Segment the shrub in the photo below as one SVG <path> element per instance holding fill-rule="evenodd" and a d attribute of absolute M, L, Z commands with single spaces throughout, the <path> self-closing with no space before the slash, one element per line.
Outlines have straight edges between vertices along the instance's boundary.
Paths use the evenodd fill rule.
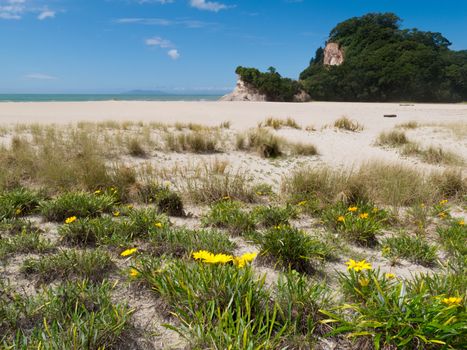
<path fill-rule="evenodd" d="M 28 215 L 36 211 L 39 204 L 43 197 L 40 193 L 29 190 L 25 188 L 19 188 L 0 194 L 0 221 L 4 218 L 11 218 L 21 216 Z"/>
<path fill-rule="evenodd" d="M 39 259 L 26 259 L 21 268 L 22 272 L 28 275 L 35 275 L 40 283 L 50 283 L 57 279 L 66 280 L 73 278 L 82 279 L 84 278 L 93 281 L 101 281 L 104 277 L 106 273 L 114 267 L 112 260 L 107 252 L 96 249 L 96 250 L 87 251 L 69 250 L 46 256 Z"/>
<path fill-rule="evenodd" d="M 382 242 L 383 250 L 388 257 L 400 257 L 408 260 L 414 263 L 420 264 L 424 266 L 433 266 L 437 259 L 437 248 L 429 244 L 421 237 L 413 237 L 404 233 L 397 236 L 387 238 Z"/>
<path fill-rule="evenodd" d="M 46 219 L 54 221 L 63 221 L 68 218 L 73 216 L 82 217 L 94 217 L 99 216 L 104 213 L 110 213 L 113 207 L 116 203 L 116 199 L 114 195 L 105 193 L 98 194 L 94 194 L 83 192 L 69 192 L 49 201 L 45 201 L 41 203 L 40 208 L 42 214 Z"/>
<path fill-rule="evenodd" d="M 251 213 L 253 220 L 258 223 L 264 227 L 272 227 L 280 225 L 289 225 L 289 220 L 298 217 L 298 210 L 295 206 L 288 205 L 284 207 L 264 206 L 259 206 L 255 207 Z"/>
<path fill-rule="evenodd" d="M 276 260 L 281 267 L 297 270 L 298 272 L 309 273 L 315 272 L 316 265 L 333 257 L 329 246 L 319 239 L 312 237 L 305 232 L 289 226 L 277 226 L 267 230 L 264 234 L 258 235 L 256 239 L 261 248 L 261 255 L 267 258 Z"/>
<path fill-rule="evenodd" d="M 228 229 L 231 233 L 238 235 L 244 235 L 254 230 L 255 228 L 255 223 L 248 213 L 242 209 L 242 203 L 235 201 L 231 201 L 229 198 L 218 202 L 212 205 L 209 212 L 202 218 L 202 225 Z"/>
<path fill-rule="evenodd" d="M 25 229 L 23 232 L 17 235 L 10 237 L 3 237 L 0 241 L 0 260 L 6 259 L 10 256 L 15 254 L 24 253 L 44 253 L 52 251 L 54 247 L 49 240 L 42 238 L 39 232 L 27 232 Z"/>
<path fill-rule="evenodd" d="M 275 158 L 281 156 L 283 153 L 283 149 L 286 143 L 285 139 L 279 137 L 275 135 L 266 129 L 262 128 L 257 128 L 252 130 L 247 134 L 248 142 L 248 147 L 255 150 L 259 155 L 265 158 Z"/>
<path fill-rule="evenodd" d="M 182 199 L 177 193 L 173 191 L 167 186 L 162 186 L 158 184 L 146 184 L 141 187 L 138 192 L 139 196 L 144 203 L 151 203 L 155 204 L 160 212 L 172 216 L 184 216 L 183 205 Z"/>

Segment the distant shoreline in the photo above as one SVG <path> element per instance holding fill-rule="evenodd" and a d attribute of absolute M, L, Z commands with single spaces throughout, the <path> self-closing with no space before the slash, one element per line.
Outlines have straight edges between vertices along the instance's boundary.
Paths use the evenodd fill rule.
<path fill-rule="evenodd" d="M 216 101 L 223 95 L 206 95 L 202 94 L 198 95 L 155 95 L 133 94 L 0 94 L 0 102 L 69 102 L 96 102 L 119 101 L 201 101 Z"/>

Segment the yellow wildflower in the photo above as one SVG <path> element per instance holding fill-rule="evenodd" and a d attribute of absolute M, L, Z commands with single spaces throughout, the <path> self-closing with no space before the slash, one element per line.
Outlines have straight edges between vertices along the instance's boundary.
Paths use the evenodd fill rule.
<path fill-rule="evenodd" d="M 358 216 L 362 219 L 367 219 L 369 215 L 368 213 L 362 213 Z"/>
<path fill-rule="evenodd" d="M 307 201 L 305 200 L 303 201 L 302 201 L 296 204 L 299 206 L 303 206 L 307 204 Z"/>
<path fill-rule="evenodd" d="M 438 203 L 441 205 L 444 205 L 448 203 L 448 200 L 446 199 L 442 200 Z"/>
<path fill-rule="evenodd" d="M 382 253 L 383 255 L 387 255 L 390 254 L 391 250 L 391 248 L 387 246 L 385 246 L 384 248 L 383 246 Z"/>
<path fill-rule="evenodd" d="M 204 260 L 205 263 L 218 264 L 224 264 L 233 261 L 233 256 L 224 254 L 219 254 L 213 255 L 209 258 Z"/>
<path fill-rule="evenodd" d="M 124 250 L 120 255 L 123 257 L 129 256 L 137 252 L 138 248 L 132 248 L 130 249 Z"/>
<path fill-rule="evenodd" d="M 208 257 L 212 255 L 212 253 L 208 253 L 210 252 L 203 250 L 199 250 L 201 251 L 195 252 L 193 254 L 193 258 L 196 260 L 203 260 Z"/>
<path fill-rule="evenodd" d="M 133 209 L 133 205 L 132 204 L 128 204 L 130 205 L 127 205 L 128 210 L 129 209 Z"/>
<path fill-rule="evenodd" d="M 365 270 L 371 270 L 372 267 L 370 263 L 366 262 L 366 260 L 363 260 L 358 262 L 352 259 L 349 259 L 349 261 L 345 263 L 348 267 L 348 271 L 349 270 L 353 269 L 354 271 L 359 272 Z"/>
<path fill-rule="evenodd" d="M 441 302 L 449 306 L 453 305 L 457 305 L 461 304 L 462 300 L 462 298 L 460 297 L 450 297 L 446 298 L 443 298 Z"/>
<path fill-rule="evenodd" d="M 458 225 L 462 226 L 466 225 L 465 224 L 464 220 L 460 220 L 458 223 Z"/>
<path fill-rule="evenodd" d="M 66 224 L 70 224 L 77 220 L 77 217 L 76 216 L 72 216 L 72 217 L 67 218 L 65 221 Z"/>
<path fill-rule="evenodd" d="M 161 222 L 157 222 L 153 225 L 158 228 L 162 228 L 163 226 Z"/>
<path fill-rule="evenodd" d="M 230 198 L 230 196 L 224 196 L 223 199 L 225 200 L 229 200 Z"/>
<path fill-rule="evenodd" d="M 120 216 L 120 212 L 119 211 L 115 211 L 114 213 L 113 211 L 113 215 L 116 217 Z"/>
<path fill-rule="evenodd" d="M 391 279 L 396 278 L 396 275 L 393 273 L 386 273 L 385 276 L 387 279 Z"/>
<path fill-rule="evenodd" d="M 130 271 L 130 273 L 129 273 L 131 277 L 137 277 L 139 275 L 139 271 L 134 268 L 131 268 Z"/>
<path fill-rule="evenodd" d="M 446 213 L 444 212 L 439 213 L 438 215 L 441 219 L 445 219 L 446 217 Z"/>
<path fill-rule="evenodd" d="M 339 222 L 345 222 L 345 217 L 343 216 L 339 216 L 337 220 Z"/>
<path fill-rule="evenodd" d="M 262 196 L 262 192 L 258 191 L 255 193 L 259 196 Z"/>
<path fill-rule="evenodd" d="M 373 213 L 376 213 L 380 210 L 376 207 L 374 207 L 372 210 Z"/>
<path fill-rule="evenodd" d="M 273 228 L 277 229 L 281 229 L 282 228 L 281 225 L 278 225 Z"/>
<path fill-rule="evenodd" d="M 350 207 L 349 206 L 348 211 L 352 212 L 356 212 L 358 209 L 358 207 L 356 206 L 352 206 L 354 207 Z"/>
<path fill-rule="evenodd" d="M 97 195 L 100 194 L 101 194 L 101 190 L 97 190 L 93 193 Z"/>
<path fill-rule="evenodd" d="M 17 215 L 21 214 L 22 210 L 21 208 L 17 208 L 15 212 L 16 216 Z"/>
<path fill-rule="evenodd" d="M 358 281 L 360 285 L 360 286 L 364 287 L 368 286 L 368 285 L 370 281 L 368 278 L 359 278 Z"/>
<path fill-rule="evenodd" d="M 251 262 L 256 258 L 257 254 L 258 253 L 246 253 L 239 257 L 235 257 L 233 261 L 234 261 L 234 264 L 241 268 L 245 266 L 246 264 Z"/>

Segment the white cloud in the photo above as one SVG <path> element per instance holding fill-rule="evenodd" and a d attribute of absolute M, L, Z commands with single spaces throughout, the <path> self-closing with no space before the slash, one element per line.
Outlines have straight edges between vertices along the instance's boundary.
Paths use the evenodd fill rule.
<path fill-rule="evenodd" d="M 32 74 L 25 75 L 24 78 L 34 80 L 55 80 L 59 79 L 57 77 L 41 73 L 30 73 Z"/>
<path fill-rule="evenodd" d="M 221 10 L 228 9 L 230 6 L 217 2 L 213 1 L 199 0 L 190 0 L 190 3 L 191 7 L 197 8 L 197 9 L 210 11 L 217 12 Z"/>
<path fill-rule="evenodd" d="M 154 37 L 152 38 L 146 39 L 145 42 L 147 46 L 155 46 L 163 48 L 172 48 L 174 45 L 168 40 L 164 39 L 160 37 Z"/>
<path fill-rule="evenodd" d="M 54 18 L 56 13 L 55 11 L 45 10 L 39 14 L 37 18 L 40 20 L 44 20 L 48 18 Z"/>
<path fill-rule="evenodd" d="M 21 18 L 23 14 L 26 10 L 26 8 L 25 4 L 26 0 L 0 0 L 0 19 L 10 19 L 8 20 L 17 19 L 21 19 Z"/>
<path fill-rule="evenodd" d="M 172 49 L 167 52 L 168 56 L 174 60 L 177 60 L 180 56 L 180 55 L 177 49 Z"/>

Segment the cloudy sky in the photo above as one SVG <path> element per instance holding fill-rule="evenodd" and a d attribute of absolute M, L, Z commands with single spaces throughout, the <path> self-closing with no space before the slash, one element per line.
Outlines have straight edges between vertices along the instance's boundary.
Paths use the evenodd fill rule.
<path fill-rule="evenodd" d="M 272 65 L 284 76 L 296 78 L 305 67 L 317 48 L 324 43 L 329 32 L 338 22 L 370 12 L 394 12 L 403 18 L 403 27 L 442 32 L 453 44 L 452 49 L 467 49 L 467 0 L 221 0 L 217 1 L 203 0 L 0 0 L 0 93 L 73 92 L 117 92 L 135 89 L 157 89 L 177 92 L 208 91 L 218 93 L 232 88 L 235 83 L 234 69 L 239 65 L 257 67 L 263 70 Z"/>

